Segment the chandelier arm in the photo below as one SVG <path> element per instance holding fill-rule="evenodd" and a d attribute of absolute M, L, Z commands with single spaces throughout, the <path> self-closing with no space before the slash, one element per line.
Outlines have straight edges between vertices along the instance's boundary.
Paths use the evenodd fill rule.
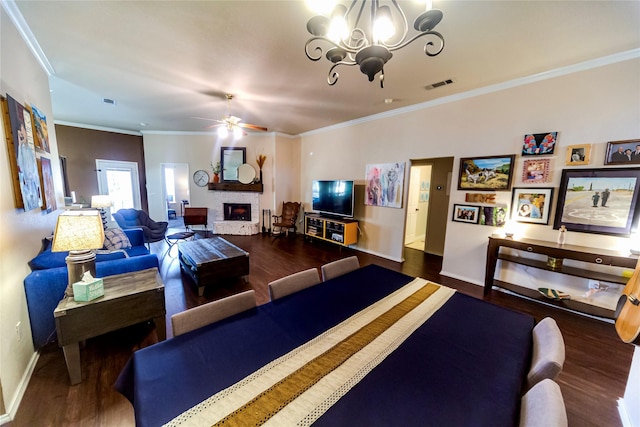
<path fill-rule="evenodd" d="M 350 62 L 342 61 L 335 63 L 330 69 L 327 78 L 327 83 L 331 86 L 335 85 L 337 82 L 339 78 L 339 73 L 335 72 L 334 71 L 335 68 L 340 65 L 350 66 L 357 65 L 357 63 L 355 62 Z"/>
<path fill-rule="evenodd" d="M 431 57 L 436 56 L 441 53 L 444 47 L 444 39 L 442 35 L 438 32 L 434 31 L 428 31 L 416 35 L 410 39 L 406 41 L 400 45 L 392 48 L 388 48 L 391 52 L 403 48 L 419 38 L 424 36 L 431 35 L 435 37 L 440 40 L 440 44 L 436 51 L 430 53 L 428 47 L 435 46 L 434 41 L 427 41 L 424 47 L 424 51 L 426 55 Z"/>
<path fill-rule="evenodd" d="M 313 42 L 320 41 L 326 42 L 333 47 L 343 48 L 346 52 L 354 54 L 359 50 L 359 47 L 353 48 L 349 46 L 342 43 L 336 43 L 332 40 L 326 37 L 322 36 L 314 36 L 309 39 L 305 44 L 305 53 L 308 59 L 313 61 L 317 61 L 321 59 L 324 51 L 322 46 L 316 46 L 312 48 L 311 45 Z M 310 50 L 318 54 L 317 56 L 313 55 Z"/>

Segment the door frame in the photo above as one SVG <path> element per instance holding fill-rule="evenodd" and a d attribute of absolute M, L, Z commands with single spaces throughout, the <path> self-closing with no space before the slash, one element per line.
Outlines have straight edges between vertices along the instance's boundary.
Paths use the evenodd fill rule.
<path fill-rule="evenodd" d="M 140 180 L 137 162 L 100 159 L 96 159 L 96 169 L 98 184 L 98 188 L 99 194 L 108 194 L 107 191 L 108 187 L 106 183 L 106 170 L 126 170 L 131 172 L 132 182 L 131 182 L 134 207 L 136 209 L 141 210 L 142 208 L 140 189 Z"/>

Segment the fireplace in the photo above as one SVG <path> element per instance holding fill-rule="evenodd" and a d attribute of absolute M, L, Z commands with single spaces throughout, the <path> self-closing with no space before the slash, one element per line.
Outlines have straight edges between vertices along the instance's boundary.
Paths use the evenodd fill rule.
<path fill-rule="evenodd" d="M 223 209 L 224 217 L 223 215 L 225 221 L 251 221 L 252 218 L 251 213 L 251 203 L 223 203 Z"/>

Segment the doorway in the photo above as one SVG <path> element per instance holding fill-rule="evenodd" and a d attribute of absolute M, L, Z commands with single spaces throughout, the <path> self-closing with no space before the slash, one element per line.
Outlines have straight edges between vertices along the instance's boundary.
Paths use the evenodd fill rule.
<path fill-rule="evenodd" d="M 162 184 L 163 194 L 163 200 L 166 200 L 167 215 L 167 219 L 176 219 L 172 216 L 183 216 L 183 210 L 184 206 L 189 204 L 190 197 L 189 186 L 189 165 L 185 163 L 161 163 L 163 186 Z"/>
<path fill-rule="evenodd" d="M 140 185 L 139 181 L 138 164 L 134 162 L 96 159 L 96 167 L 98 178 L 98 188 L 99 194 L 105 194 L 109 196 L 113 204 L 108 213 L 108 217 L 111 218 L 111 213 L 126 208 L 141 209 Z"/>
<path fill-rule="evenodd" d="M 410 165 L 410 172 L 407 199 L 407 206 L 405 222 L 405 233 L 404 246 L 410 248 L 417 249 L 434 255 L 443 256 L 448 216 L 449 199 L 452 176 L 453 162 L 454 157 L 445 157 L 443 158 L 421 159 L 412 159 Z"/>

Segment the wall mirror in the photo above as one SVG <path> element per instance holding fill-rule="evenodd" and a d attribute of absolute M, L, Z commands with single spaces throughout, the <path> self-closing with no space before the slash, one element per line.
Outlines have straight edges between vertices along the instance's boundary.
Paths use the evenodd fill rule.
<path fill-rule="evenodd" d="M 222 176 L 221 178 L 223 182 L 239 182 L 238 168 L 246 161 L 246 147 L 221 147 L 221 166 Z"/>

